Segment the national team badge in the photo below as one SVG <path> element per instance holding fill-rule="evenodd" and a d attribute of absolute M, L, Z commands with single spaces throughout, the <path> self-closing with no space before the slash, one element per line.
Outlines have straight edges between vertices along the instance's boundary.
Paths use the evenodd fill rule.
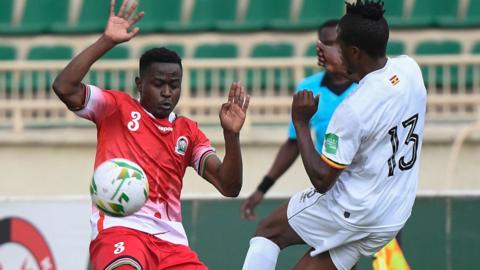
<path fill-rule="evenodd" d="M 329 133 L 325 135 L 325 149 L 327 153 L 335 155 L 337 153 L 338 145 L 338 136 L 332 133 Z"/>
<path fill-rule="evenodd" d="M 177 139 L 175 150 L 176 153 L 181 155 L 185 155 L 186 151 L 187 151 L 188 143 L 188 139 L 186 137 L 182 136 Z"/>

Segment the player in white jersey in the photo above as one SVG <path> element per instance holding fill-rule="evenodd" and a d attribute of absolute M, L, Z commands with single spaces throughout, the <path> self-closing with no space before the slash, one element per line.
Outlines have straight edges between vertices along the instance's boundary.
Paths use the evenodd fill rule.
<path fill-rule="evenodd" d="M 335 47 L 318 43 L 319 63 L 331 72 L 338 72 L 358 83 L 359 87 L 337 108 L 327 129 L 321 156 L 315 150 L 309 130 L 308 122 L 316 110 L 318 100 L 308 90 L 295 94 L 292 105 L 292 117 L 297 134 L 297 142 L 305 168 L 313 187 L 293 196 L 290 201 L 260 223 L 256 233 L 256 237 L 252 238 L 243 269 L 274 269 L 280 249 L 293 245 L 307 243 L 312 249 L 296 264 L 295 269 L 335 269 L 348 270 L 355 266 L 362 255 L 368 256 L 379 250 L 395 236 L 408 219 L 415 199 L 426 109 L 426 91 L 418 64 L 408 56 L 389 59 L 385 54 L 390 29 L 383 15 L 383 1 L 358 1 L 347 5 L 347 13 L 341 20 L 337 29 L 338 35 Z"/>

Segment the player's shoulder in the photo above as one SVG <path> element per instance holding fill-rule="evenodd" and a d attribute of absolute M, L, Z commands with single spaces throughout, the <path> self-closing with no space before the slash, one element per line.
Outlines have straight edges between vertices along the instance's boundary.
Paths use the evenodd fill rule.
<path fill-rule="evenodd" d="M 199 129 L 199 125 L 198 122 L 194 121 L 194 120 L 189 118 L 185 116 L 179 115 L 175 115 L 175 121 L 174 119 L 176 126 L 177 126 L 181 128 L 192 130 L 197 130 Z"/>
<path fill-rule="evenodd" d="M 298 87 L 296 88 L 301 90 L 305 88 L 309 89 L 312 86 L 318 86 L 325 75 L 325 71 L 320 71 L 303 79 L 297 86 Z"/>

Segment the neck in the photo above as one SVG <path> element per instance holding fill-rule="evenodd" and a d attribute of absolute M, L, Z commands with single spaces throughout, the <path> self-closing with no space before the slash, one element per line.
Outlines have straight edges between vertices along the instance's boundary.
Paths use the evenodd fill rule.
<path fill-rule="evenodd" d="M 363 79 L 366 75 L 377 70 L 381 69 L 386 65 L 388 58 L 385 56 L 380 58 L 376 59 L 369 58 L 364 60 L 364 65 L 363 65 L 358 73 L 359 75 L 359 80 Z"/>

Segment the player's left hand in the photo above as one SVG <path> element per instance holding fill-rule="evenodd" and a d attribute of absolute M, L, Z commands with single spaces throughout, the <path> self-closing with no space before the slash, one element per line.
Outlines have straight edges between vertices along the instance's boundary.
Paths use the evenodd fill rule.
<path fill-rule="evenodd" d="M 228 101 L 222 105 L 219 115 L 222 128 L 226 131 L 235 133 L 239 133 L 245 121 L 247 109 L 248 109 L 250 97 L 246 92 L 244 87 L 239 82 L 235 82 L 231 85 L 228 97 Z"/>
<path fill-rule="evenodd" d="M 298 124 L 302 123 L 304 124 L 308 124 L 310 120 L 316 112 L 318 107 L 319 99 L 319 94 L 314 97 L 312 92 L 307 90 L 303 90 L 294 94 L 293 98 L 292 107 L 292 119 L 294 124 Z"/>

